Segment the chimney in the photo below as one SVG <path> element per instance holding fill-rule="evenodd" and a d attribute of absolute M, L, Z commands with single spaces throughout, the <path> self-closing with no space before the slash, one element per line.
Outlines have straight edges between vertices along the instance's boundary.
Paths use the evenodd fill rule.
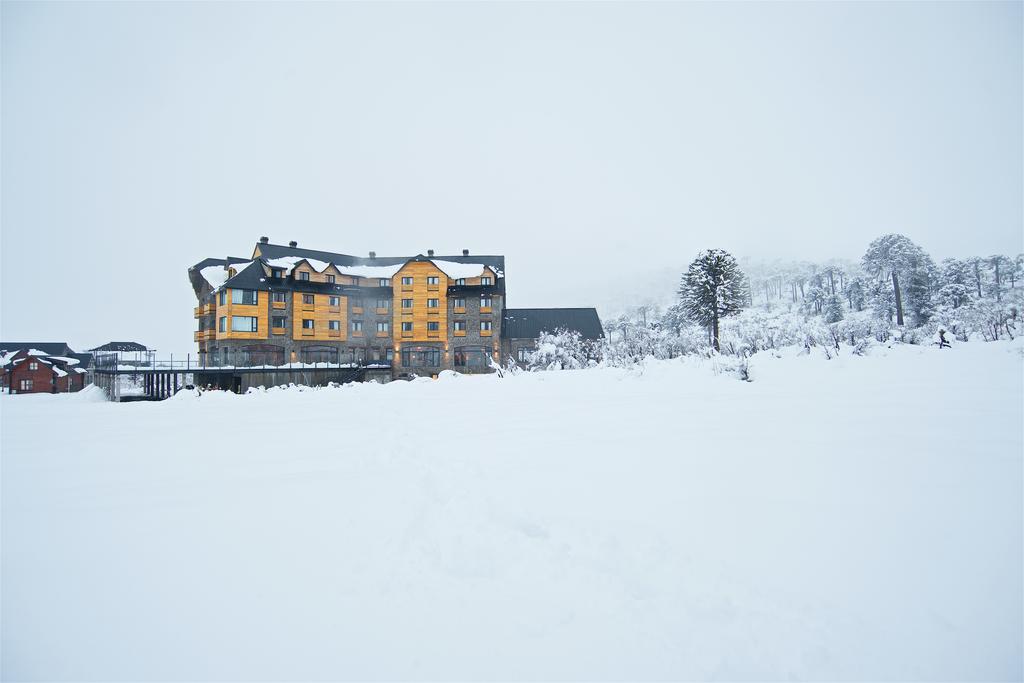
<path fill-rule="evenodd" d="M 298 247 L 297 246 L 297 242 L 293 240 L 289 242 L 289 247 L 294 248 Z"/>
<path fill-rule="evenodd" d="M 434 255 L 434 250 L 432 249 L 428 249 L 427 255 L 429 256 L 427 257 L 433 257 Z"/>
<path fill-rule="evenodd" d="M 465 257 L 469 255 L 469 250 L 467 249 L 463 249 L 462 251 L 462 255 Z"/>
<path fill-rule="evenodd" d="M 269 243 L 269 237 L 266 236 L 262 236 L 259 240 L 261 244 L 265 244 Z"/>
<path fill-rule="evenodd" d="M 227 272 L 230 267 L 230 257 L 225 257 L 224 271 Z"/>
<path fill-rule="evenodd" d="M 375 259 L 376 257 L 376 252 L 374 251 L 370 251 L 369 254 L 369 258 L 371 259 Z"/>

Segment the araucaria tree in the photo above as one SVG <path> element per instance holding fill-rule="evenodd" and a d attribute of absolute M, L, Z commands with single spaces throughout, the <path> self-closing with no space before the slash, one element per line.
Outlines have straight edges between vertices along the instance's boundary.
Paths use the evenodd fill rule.
<path fill-rule="evenodd" d="M 864 269 L 879 281 L 890 280 L 895 307 L 897 325 L 904 326 L 904 293 L 901 289 L 901 281 L 904 287 L 909 287 L 912 311 L 916 317 L 923 314 L 927 310 L 930 296 L 930 280 L 934 265 L 928 255 L 917 245 L 908 238 L 899 234 L 889 234 L 878 238 L 871 243 L 863 258 Z"/>
<path fill-rule="evenodd" d="M 746 280 L 734 257 L 724 250 L 712 249 L 700 253 L 690 265 L 687 273 L 683 276 L 679 292 L 683 309 L 691 320 L 710 329 L 713 348 L 720 351 L 719 323 L 721 319 L 740 311 L 748 301 Z"/>

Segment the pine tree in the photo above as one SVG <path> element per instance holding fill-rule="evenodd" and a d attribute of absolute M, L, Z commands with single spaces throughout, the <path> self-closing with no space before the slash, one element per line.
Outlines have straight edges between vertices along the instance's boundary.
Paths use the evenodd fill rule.
<path fill-rule="evenodd" d="M 935 269 L 930 258 L 921 248 L 905 236 L 897 234 L 889 234 L 878 238 L 871 243 L 863 258 L 864 269 L 880 281 L 891 280 L 897 325 L 904 325 L 904 295 L 901 289 L 901 280 L 911 287 L 913 299 L 912 311 L 917 319 L 919 312 L 927 309 L 931 291 L 931 271 Z"/>
<path fill-rule="evenodd" d="M 845 317 L 840 298 L 836 295 L 831 295 L 827 297 L 824 309 L 824 314 L 825 322 L 830 323 L 835 323 L 841 321 Z"/>
<path fill-rule="evenodd" d="M 690 265 L 687 272 L 683 277 L 679 292 L 682 306 L 690 319 L 710 329 L 712 345 L 716 351 L 720 350 L 719 324 L 722 318 L 737 313 L 748 301 L 746 278 L 740 269 L 734 257 L 724 250 L 712 249 L 700 253 Z"/>

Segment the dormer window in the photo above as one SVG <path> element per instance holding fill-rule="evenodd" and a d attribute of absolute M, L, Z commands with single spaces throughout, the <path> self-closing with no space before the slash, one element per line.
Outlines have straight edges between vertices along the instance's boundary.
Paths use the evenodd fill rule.
<path fill-rule="evenodd" d="M 284 277 L 284 273 L 283 269 L 277 268 L 273 268 L 271 272 L 271 277 L 279 279 Z"/>
<path fill-rule="evenodd" d="M 378 281 L 378 286 L 381 287 L 388 287 L 392 284 L 389 278 L 380 278 Z"/>
<path fill-rule="evenodd" d="M 328 274 L 330 275 L 326 275 L 326 282 L 330 284 L 334 284 L 335 282 L 335 277 L 336 276 Z"/>
<path fill-rule="evenodd" d="M 466 285 L 466 279 L 464 278 L 460 278 L 456 279 L 456 285 L 458 285 L 462 286 Z"/>
<path fill-rule="evenodd" d="M 303 271 L 302 271 L 298 273 L 299 279 L 301 281 L 308 281 L 310 280 L 310 276 L 309 272 Z"/>
<path fill-rule="evenodd" d="M 492 278 L 488 276 L 485 276 L 481 277 L 481 285 L 486 286 L 488 286 L 492 285 Z"/>

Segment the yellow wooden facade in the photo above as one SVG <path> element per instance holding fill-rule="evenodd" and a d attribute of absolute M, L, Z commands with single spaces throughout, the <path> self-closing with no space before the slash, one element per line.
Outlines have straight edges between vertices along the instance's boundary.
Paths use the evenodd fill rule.
<path fill-rule="evenodd" d="M 393 299 L 392 306 L 392 335 L 396 342 L 440 342 L 447 339 L 447 290 L 449 283 L 448 276 L 430 261 L 411 261 L 403 266 L 392 278 Z M 412 322 L 413 328 L 411 332 L 402 332 L 402 322 Z M 438 322 L 437 331 L 428 331 L 428 322 Z M 402 303 L 404 299 L 411 299 L 413 303 L 411 308 L 403 308 Z M 402 285 L 402 279 L 412 277 L 412 284 Z M 437 299 L 437 307 L 427 306 L 430 299 Z M 429 277 L 437 277 L 437 284 L 428 284 Z"/>

